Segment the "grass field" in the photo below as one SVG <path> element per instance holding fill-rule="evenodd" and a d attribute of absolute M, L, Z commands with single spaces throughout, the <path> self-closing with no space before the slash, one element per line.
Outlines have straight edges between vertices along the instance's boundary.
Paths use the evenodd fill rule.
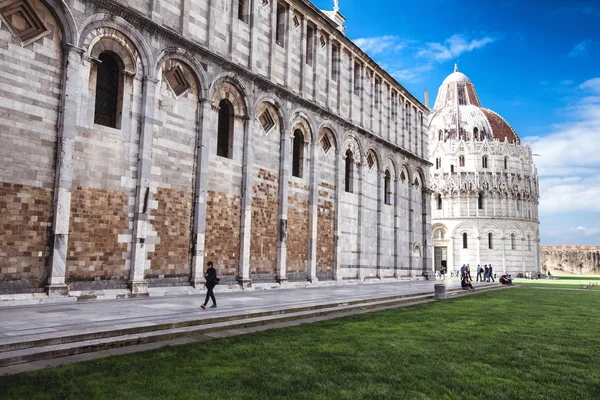
<path fill-rule="evenodd" d="M 542 290 L 524 287 L 504 290 L 438 302 L 377 312 L 226 339 L 217 340 L 104 359 L 19 375 L 0 377 L 0 399 L 336 399 L 600 399 L 600 292 L 590 291 Z"/>
<path fill-rule="evenodd" d="M 550 287 L 554 288 L 573 289 L 596 290 L 600 290 L 600 276 L 596 275 L 591 275 L 587 276 L 583 275 L 557 275 L 549 279 L 530 280 L 522 279 L 514 279 L 515 284 L 531 287 L 539 287 L 546 288 Z"/>

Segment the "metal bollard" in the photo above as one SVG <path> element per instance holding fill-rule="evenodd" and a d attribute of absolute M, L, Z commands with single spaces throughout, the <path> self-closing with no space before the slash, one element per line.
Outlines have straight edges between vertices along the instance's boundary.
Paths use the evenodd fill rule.
<path fill-rule="evenodd" d="M 446 299 L 446 285 L 444 284 L 434 284 L 434 299 L 437 300 L 441 300 Z"/>

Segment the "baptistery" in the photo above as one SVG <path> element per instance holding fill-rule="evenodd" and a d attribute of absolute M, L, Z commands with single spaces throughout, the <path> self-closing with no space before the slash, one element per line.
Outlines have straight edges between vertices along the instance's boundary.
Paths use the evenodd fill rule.
<path fill-rule="evenodd" d="M 441 84 L 429 121 L 431 168 L 430 172 L 432 211 L 432 241 L 434 257 L 434 270 L 439 271 L 443 266 L 449 272 L 459 270 L 463 264 L 469 264 L 472 271 L 476 272 L 478 265 L 492 265 L 494 274 L 508 273 L 517 276 L 530 272 L 539 273 L 539 231 L 538 208 L 539 191 L 537 170 L 534 164 L 531 148 L 523 144 L 515 131 L 507 121 L 497 113 L 482 106 L 474 84 L 455 64 L 454 71 Z"/>

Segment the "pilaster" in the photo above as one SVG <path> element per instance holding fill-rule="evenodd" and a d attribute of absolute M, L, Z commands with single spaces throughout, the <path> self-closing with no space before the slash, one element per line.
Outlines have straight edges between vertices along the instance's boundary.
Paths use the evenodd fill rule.
<path fill-rule="evenodd" d="M 383 203 L 385 198 L 384 189 L 384 185 L 381 184 L 384 178 L 384 171 L 381 167 L 378 171 L 377 181 L 377 193 L 378 191 L 377 200 L 377 233 L 376 266 L 376 274 L 377 278 L 382 279 L 381 261 L 382 245 L 381 247 L 382 227 L 382 211 Z"/>
<path fill-rule="evenodd" d="M 340 270 L 341 264 L 341 207 L 343 186 L 342 157 L 342 151 L 341 144 L 337 142 L 335 158 L 336 157 L 335 171 L 336 183 L 335 201 L 334 238 L 334 267 L 333 265 L 334 280 L 338 281 L 342 281 L 342 275 Z"/>
<path fill-rule="evenodd" d="M 400 265 L 399 267 L 400 259 L 400 228 L 399 205 L 400 200 L 399 185 L 399 177 L 395 175 L 394 184 L 394 199 L 393 197 L 394 205 L 394 274 L 394 278 L 400 278 Z"/>
<path fill-rule="evenodd" d="M 83 50 L 67 44 L 64 49 L 64 61 L 62 99 L 58 133 L 56 177 L 53 205 L 53 222 L 52 226 L 53 242 L 49 276 L 47 282 L 46 290 L 49 296 L 59 295 L 68 295 L 69 291 L 66 281 L 66 266 L 70 220 L 72 186 L 73 176 L 73 160 L 75 148 L 76 125 L 77 117 L 80 73 Z"/>
<path fill-rule="evenodd" d="M 363 282 L 366 276 L 365 265 L 363 265 L 365 262 L 363 254 L 362 242 L 365 235 L 366 226 L 365 215 L 363 208 L 365 203 L 364 199 L 365 193 L 364 195 L 365 163 L 364 159 L 361 159 L 358 165 L 358 216 L 357 239 L 357 253 L 358 275 L 358 279 Z M 364 158 L 364 154 L 360 156 Z"/>
<path fill-rule="evenodd" d="M 192 246 L 192 264 L 190 282 L 194 288 L 202 287 L 205 282 L 203 271 L 204 271 L 206 215 L 207 203 L 208 169 L 211 129 L 212 124 L 211 111 L 211 102 L 207 99 L 202 99 L 199 105 L 198 116 L 198 132 L 196 142 L 196 162 L 197 168 L 195 172 L 196 176 L 194 198 L 194 212 Z"/>
<path fill-rule="evenodd" d="M 309 218 L 308 251 L 308 280 L 315 284 L 318 280 L 316 273 L 317 239 L 318 198 L 318 173 L 316 168 L 317 160 L 317 149 L 318 140 L 315 139 L 319 136 L 315 136 L 310 144 L 310 178 L 309 207 L 308 214 Z"/>
<path fill-rule="evenodd" d="M 257 131 L 257 119 L 245 117 L 244 122 L 244 146 L 242 176 L 241 221 L 239 264 L 238 271 L 238 280 L 243 288 L 251 286 L 250 272 L 250 254 L 251 232 L 252 208 L 252 198 L 253 194 L 252 185 L 252 167 L 254 163 L 254 148 L 253 139 Z"/>
<path fill-rule="evenodd" d="M 146 252 L 145 243 L 149 215 L 150 187 L 152 159 L 153 130 L 154 126 L 154 113 L 156 105 L 155 95 L 158 81 L 149 77 L 144 77 L 142 81 L 142 114 L 140 123 L 141 127 L 138 155 L 138 169 L 135 208 L 131 266 L 128 285 L 133 294 L 146 294 L 148 285 L 144 278 L 146 263 Z"/>
<path fill-rule="evenodd" d="M 276 278 L 278 283 L 283 284 L 287 282 L 286 270 L 287 254 L 288 202 L 290 167 L 290 134 L 282 129 L 281 133 L 280 150 L 279 188 L 279 205 L 278 228 L 278 242 L 277 265 Z"/>

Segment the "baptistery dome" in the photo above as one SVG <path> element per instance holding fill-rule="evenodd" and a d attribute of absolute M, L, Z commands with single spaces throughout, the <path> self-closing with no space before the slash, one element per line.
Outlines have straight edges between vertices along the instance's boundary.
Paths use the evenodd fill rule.
<path fill-rule="evenodd" d="M 511 143 L 520 143 L 520 139 L 512 127 L 499 115 L 493 111 L 482 107 L 474 85 L 466 75 L 457 71 L 459 67 L 455 66 L 455 71 L 447 77 L 439 88 L 430 125 L 433 142 L 438 141 L 445 141 L 449 139 L 471 141 L 491 140 L 504 141 Z"/>
<path fill-rule="evenodd" d="M 470 264 L 474 278 L 478 265 L 492 264 L 497 273 L 509 273 L 516 276 L 530 272 L 535 273 L 539 271 L 538 177 L 530 147 L 522 144 L 515 130 L 497 113 L 481 106 L 480 99 L 471 80 L 455 66 L 455 70 L 442 82 L 429 121 L 430 147 L 430 160 L 433 166 L 430 170 L 432 221 L 432 241 L 434 253 L 434 267 L 437 272 L 443 267 L 448 271 L 458 271 L 463 264 Z"/>

